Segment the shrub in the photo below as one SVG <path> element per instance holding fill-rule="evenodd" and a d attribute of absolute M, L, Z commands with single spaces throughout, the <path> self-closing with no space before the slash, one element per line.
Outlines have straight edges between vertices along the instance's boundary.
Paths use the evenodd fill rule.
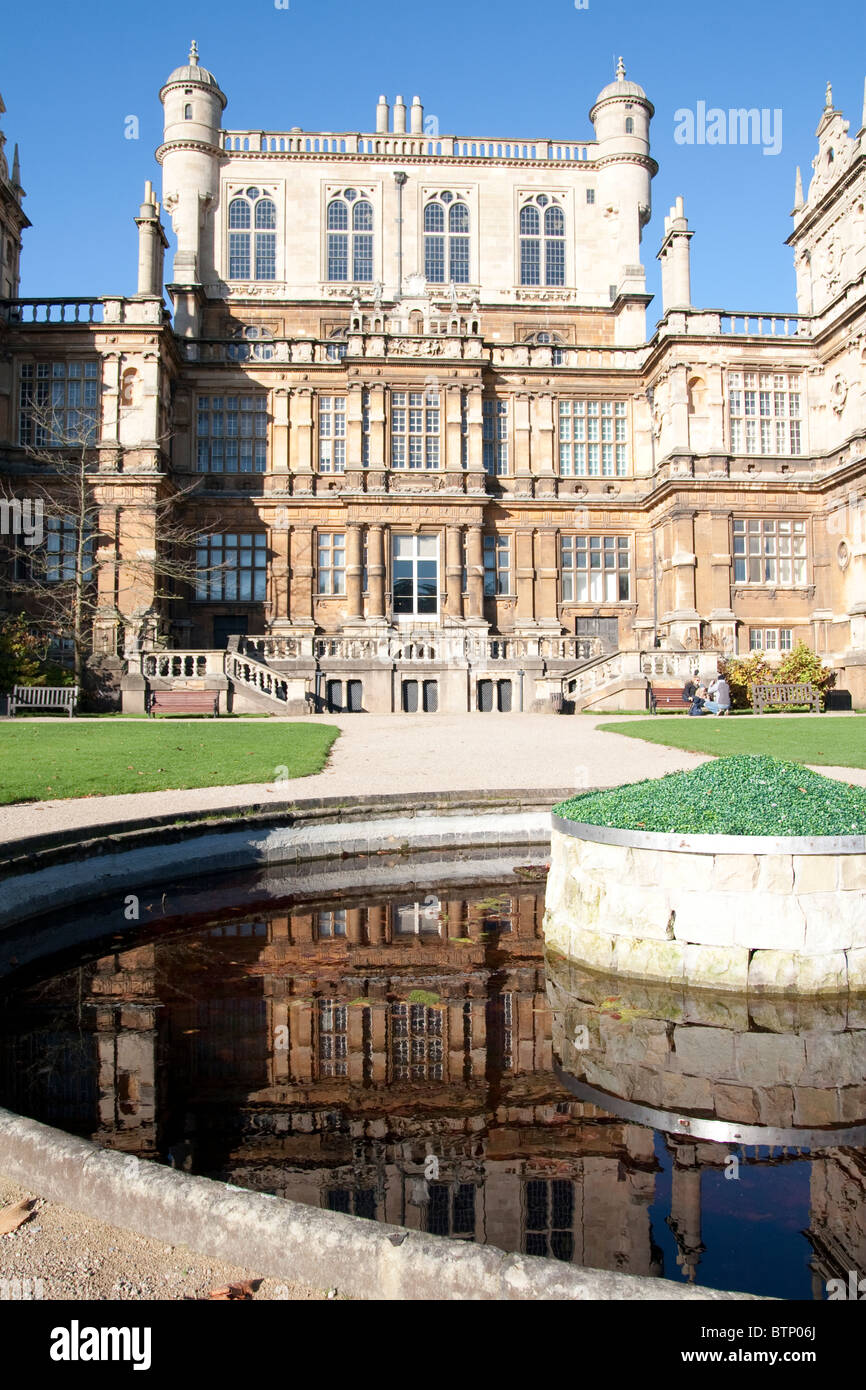
<path fill-rule="evenodd" d="M 775 678 L 773 670 L 762 653 L 752 653 L 748 657 L 730 658 L 720 664 L 720 672 L 729 684 L 733 708 L 742 709 L 751 707 L 753 685 L 762 683 Z"/>
<path fill-rule="evenodd" d="M 806 682 L 813 684 L 820 692 L 822 708 L 826 702 L 826 694 L 836 683 L 836 673 L 823 665 L 820 658 L 801 641 L 795 648 L 784 657 L 778 669 L 778 680 L 791 683 Z"/>
<path fill-rule="evenodd" d="M 733 707 L 742 709 L 751 707 L 753 685 L 764 683 L 811 683 L 820 691 L 822 708 L 826 701 L 826 693 L 835 684 L 836 676 L 806 644 L 800 641 L 793 650 L 786 653 L 779 665 L 771 664 L 763 652 L 752 653 L 747 657 L 732 657 L 720 664 L 720 670 L 730 686 Z"/>

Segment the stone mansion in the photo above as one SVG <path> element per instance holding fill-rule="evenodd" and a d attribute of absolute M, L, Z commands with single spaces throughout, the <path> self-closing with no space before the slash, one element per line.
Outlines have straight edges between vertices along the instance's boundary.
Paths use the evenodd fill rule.
<path fill-rule="evenodd" d="M 10 173 L 0 134 L 0 472 L 5 499 L 26 499 L 73 427 L 91 431 L 90 487 L 99 523 L 79 547 L 74 519 L 48 522 L 49 575 L 68 582 L 82 554 L 95 592 L 91 662 L 126 709 L 141 709 L 147 687 L 185 686 L 219 689 L 228 709 L 518 712 L 535 708 L 643 708 L 648 680 L 712 670 L 720 655 L 762 650 L 776 657 L 802 639 L 832 665 L 858 705 L 866 701 L 866 116 L 854 136 L 827 88 L 810 179 L 797 178 L 790 239 L 797 281 L 797 314 L 695 308 L 690 299 L 690 229 L 679 198 L 659 240 L 664 316 L 648 340 L 642 238 L 651 216 L 650 100 L 621 63 L 590 109 L 594 139 L 512 139 L 429 134 L 420 99 L 380 98 L 368 132 L 229 130 L 222 121 L 228 99 L 193 48 L 163 86 L 162 200 L 148 182 L 138 216 L 138 293 L 51 301 L 19 297 L 19 258 L 26 219 L 17 150 Z M 171 514 L 198 538 L 187 582 L 162 578 L 163 519 Z M 165 218 L 177 239 L 170 280 L 164 284 Z"/>

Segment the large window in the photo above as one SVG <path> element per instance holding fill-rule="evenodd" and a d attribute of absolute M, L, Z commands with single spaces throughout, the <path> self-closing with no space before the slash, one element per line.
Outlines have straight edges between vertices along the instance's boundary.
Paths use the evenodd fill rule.
<path fill-rule="evenodd" d="M 574 1254 L 574 1195 L 572 1181 L 561 1179 L 531 1179 L 525 1183 L 526 1212 L 525 1252 L 530 1255 L 555 1258 L 570 1263 Z"/>
<path fill-rule="evenodd" d="M 561 286 L 565 284 L 565 217 L 562 209 L 545 194 L 540 194 L 524 205 L 520 212 L 519 226 L 520 234 L 520 284 L 527 286 Z"/>
<path fill-rule="evenodd" d="M 391 463 L 393 468 L 400 468 L 436 470 L 440 465 L 440 414 L 439 395 L 434 392 L 393 392 L 391 398 Z"/>
<path fill-rule="evenodd" d="M 510 538 L 506 536 L 484 535 L 483 540 L 484 590 L 485 596 L 507 595 L 511 592 L 510 575 Z"/>
<path fill-rule="evenodd" d="M 23 363 L 20 370 L 19 415 L 19 441 L 22 446 L 41 447 L 58 447 L 95 443 L 99 417 L 99 363 L 95 360 L 79 360 Z"/>
<path fill-rule="evenodd" d="M 327 208 L 327 280 L 334 281 L 373 282 L 373 205 L 351 187 L 330 201 Z"/>
<path fill-rule="evenodd" d="M 267 570 L 267 539 L 265 533 L 226 533 L 201 537 L 197 549 L 197 563 L 196 600 L 221 602 L 262 601 L 266 598 Z"/>
<path fill-rule="evenodd" d="M 482 414 L 483 458 L 485 471 L 492 476 L 501 476 L 508 473 L 508 404 L 505 400 L 489 398 L 483 401 Z"/>
<path fill-rule="evenodd" d="M 468 205 L 449 191 L 443 191 L 424 206 L 424 246 L 426 279 L 432 283 L 452 282 L 456 284 L 468 284 L 470 279 L 470 215 Z"/>
<path fill-rule="evenodd" d="M 755 585 L 773 585 L 789 587 L 807 584 L 806 520 L 749 518 L 733 520 L 734 581 L 738 584 Z"/>
<path fill-rule="evenodd" d="M 319 436 L 318 459 L 319 473 L 344 473 L 346 468 L 346 397 L 319 396 L 318 401 L 318 432 Z"/>
<path fill-rule="evenodd" d="M 561 542 L 562 602 L 611 602 L 628 601 L 630 594 L 629 542 L 627 537 L 562 535 Z"/>
<path fill-rule="evenodd" d="M 439 1008 L 417 1004 L 393 1003 L 391 1009 L 392 1070 L 394 1080 L 441 1080 L 443 1076 L 443 1011 Z"/>
<path fill-rule="evenodd" d="M 77 553 L 80 527 L 73 519 L 53 516 L 45 519 L 45 549 L 44 553 L 30 551 L 31 573 L 36 573 L 46 583 L 63 583 L 76 579 Z M 85 524 L 85 542 L 82 560 L 83 578 L 88 581 L 93 579 L 95 570 L 94 553 L 94 539 L 89 527 Z"/>
<path fill-rule="evenodd" d="M 233 280 L 276 280 L 276 205 L 272 199 L 256 187 L 248 187 L 244 194 L 233 197 L 229 203 L 228 212 L 229 246 L 229 264 L 228 279 Z"/>
<path fill-rule="evenodd" d="M 346 558 L 345 533 L 331 533 L 319 532 L 317 540 L 317 592 L 321 595 L 340 595 L 346 593 Z"/>
<path fill-rule="evenodd" d="M 265 472 L 267 459 L 267 399 L 265 395 L 247 396 L 233 396 L 199 396 L 197 404 L 197 467 L 199 472 Z"/>
<path fill-rule="evenodd" d="M 731 451 L 735 453 L 796 456 L 802 454 L 800 377 L 795 374 L 780 373 L 730 372 L 728 376 Z"/>
<path fill-rule="evenodd" d="M 793 645 L 793 630 L 789 628 L 749 628 L 749 648 L 751 652 L 762 652 L 771 653 L 792 651 Z"/>
<path fill-rule="evenodd" d="M 625 476 L 628 470 L 628 441 L 626 403 L 617 401 L 581 401 L 561 401 L 559 408 L 559 470 L 562 477 L 581 476 L 600 477 Z"/>
<path fill-rule="evenodd" d="M 438 612 L 438 595 L 439 549 L 437 536 L 412 534 L 393 536 L 393 610 L 395 615 L 402 616 L 434 617 Z"/>
<path fill-rule="evenodd" d="M 344 1077 L 347 1073 L 348 1039 L 347 1034 L 347 1007 L 334 999 L 320 999 L 318 1003 L 317 1020 L 317 1056 L 319 1077 Z"/>

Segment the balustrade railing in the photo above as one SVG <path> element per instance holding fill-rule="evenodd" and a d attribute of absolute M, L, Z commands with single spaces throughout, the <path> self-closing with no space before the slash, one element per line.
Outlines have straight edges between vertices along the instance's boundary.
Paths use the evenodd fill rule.
<path fill-rule="evenodd" d="M 218 650 L 208 651 L 185 651 L 170 650 L 159 652 L 141 654 L 140 667 L 142 675 L 149 678 L 167 679 L 202 678 L 209 675 L 222 675 L 224 666 L 224 653 Z"/>
<path fill-rule="evenodd" d="M 222 132 L 222 146 L 225 151 L 235 153 L 326 154 L 352 154 L 430 158 L 453 157 L 525 162 L 529 160 L 580 163 L 591 162 L 595 157 L 597 145 L 591 141 L 536 139 L 527 140 L 448 136 L 407 132 L 344 133 L 295 131 L 284 132 L 231 130 Z"/>
<path fill-rule="evenodd" d="M 16 298 L 12 299 L 0 299 L 0 316 L 9 324 L 74 324 L 79 325 L 103 322 L 103 302 L 98 298 L 60 298 L 54 299 Z"/>
<path fill-rule="evenodd" d="M 288 681 L 284 676 L 246 654 L 230 651 L 225 654 L 225 672 L 231 680 L 249 688 L 253 689 L 274 700 L 284 702 L 288 701 Z"/>

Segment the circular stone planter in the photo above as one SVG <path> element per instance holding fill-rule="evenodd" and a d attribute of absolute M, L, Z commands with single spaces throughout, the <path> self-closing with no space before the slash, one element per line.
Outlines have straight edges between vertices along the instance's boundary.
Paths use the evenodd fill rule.
<path fill-rule="evenodd" d="M 544 932 L 547 945 L 593 970 L 634 978 L 740 992 L 816 995 L 866 990 L 866 836 L 790 837 L 662 834 L 579 823 L 553 814 Z"/>

